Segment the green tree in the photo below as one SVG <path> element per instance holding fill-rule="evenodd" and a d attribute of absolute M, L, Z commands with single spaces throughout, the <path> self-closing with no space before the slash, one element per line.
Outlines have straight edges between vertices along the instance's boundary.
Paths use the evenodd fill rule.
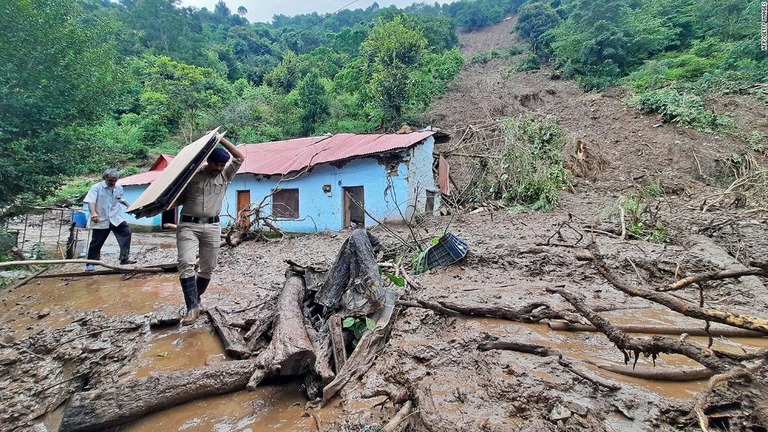
<path fill-rule="evenodd" d="M 386 126 L 395 126 L 402 119 L 404 107 L 410 102 L 412 85 L 420 62 L 426 51 L 427 43 L 420 28 L 412 21 L 402 16 L 397 16 L 390 22 L 381 22 L 375 26 L 368 38 L 362 44 L 362 51 L 372 66 L 372 73 L 368 86 L 373 99 L 369 101 L 379 113 L 382 123 Z"/>
<path fill-rule="evenodd" d="M 534 47 L 535 52 L 539 44 L 539 38 L 547 31 L 557 26 L 562 21 L 557 13 L 550 5 L 538 2 L 534 2 L 521 8 L 518 21 L 515 27 L 517 34 L 527 41 Z"/>
<path fill-rule="evenodd" d="M 72 168 L 66 158 L 72 155 L 74 160 L 84 157 L 68 151 L 73 144 L 56 131 L 68 125 L 84 124 L 96 120 L 121 102 L 122 79 L 120 75 L 120 67 L 111 38 L 113 23 L 106 20 L 91 20 L 88 25 L 83 25 L 86 15 L 78 4 L 69 0 L 0 1 L 0 20 L 4 34 L 0 41 L 0 142 L 0 207 L 10 204 L 22 193 L 43 195 L 55 185 L 59 176 L 71 172 Z"/>
<path fill-rule="evenodd" d="M 200 120 L 205 111 L 216 109 L 224 104 L 227 99 L 232 97 L 231 84 L 211 70 L 174 61 L 164 56 L 146 56 L 135 61 L 133 66 L 144 83 L 144 87 L 139 97 L 142 107 L 143 115 L 157 120 L 170 130 L 179 130 L 188 143 L 202 130 Z"/>
<path fill-rule="evenodd" d="M 329 104 L 327 92 L 317 72 L 313 71 L 308 74 L 299 84 L 296 90 L 298 95 L 296 100 L 299 111 L 300 134 L 307 137 L 316 131 L 317 126 L 327 119 L 329 114 Z"/>

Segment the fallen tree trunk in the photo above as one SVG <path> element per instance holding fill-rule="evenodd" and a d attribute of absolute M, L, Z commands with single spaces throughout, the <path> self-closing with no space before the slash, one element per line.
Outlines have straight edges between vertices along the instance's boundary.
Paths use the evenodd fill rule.
<path fill-rule="evenodd" d="M 213 327 L 219 335 L 223 345 L 226 354 L 233 358 L 240 359 L 244 359 L 250 357 L 251 351 L 245 346 L 245 342 L 238 330 L 230 326 L 226 317 L 220 308 L 216 307 L 208 310 L 208 314 L 211 319 Z"/>
<path fill-rule="evenodd" d="M 148 414 L 175 406 L 203 397 L 234 392 L 244 388 L 257 366 L 254 361 L 233 361 L 207 367 L 164 374 L 153 374 L 145 378 L 116 384 L 109 389 L 84 392 L 75 394 L 64 411 L 60 428 L 60 432 L 87 431 L 96 431 L 130 422 Z"/>
<path fill-rule="evenodd" d="M 687 334 L 691 336 L 734 337 L 752 337 L 761 338 L 765 336 L 761 333 L 737 328 L 712 328 L 708 331 L 704 328 L 663 326 L 645 325 L 613 325 L 618 329 L 627 333 L 655 334 L 676 335 Z M 576 331 L 601 332 L 598 328 L 592 325 L 570 323 L 562 320 L 554 320 L 547 323 L 551 329 L 561 331 Z"/>
<path fill-rule="evenodd" d="M 302 278 L 294 273 L 289 272 L 282 291 L 278 297 L 276 307 L 276 315 L 270 344 L 256 359 L 258 367 L 248 383 L 247 388 L 251 390 L 255 389 L 265 377 L 277 375 L 298 375 L 310 371 L 316 360 L 314 349 L 304 324 L 304 318 L 301 307 L 304 297 L 304 283 Z"/>
<path fill-rule="evenodd" d="M 713 371 L 707 368 L 703 368 L 669 369 L 656 367 L 650 368 L 646 367 L 597 362 L 585 358 L 584 362 L 595 366 L 603 370 L 630 377 L 658 381 L 668 381 L 679 382 L 696 381 L 708 379 L 714 375 Z"/>
<path fill-rule="evenodd" d="M 594 264 L 600 274 L 614 286 L 627 294 L 655 302 L 687 316 L 704 320 L 711 321 L 768 334 L 768 320 L 760 318 L 712 309 L 699 307 L 664 293 L 634 287 L 622 281 L 611 272 L 597 249 L 596 245 L 592 244 L 590 248 L 595 257 Z"/>

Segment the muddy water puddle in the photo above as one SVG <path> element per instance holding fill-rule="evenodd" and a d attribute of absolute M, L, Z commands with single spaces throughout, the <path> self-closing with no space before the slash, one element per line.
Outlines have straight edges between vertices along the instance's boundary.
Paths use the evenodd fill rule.
<path fill-rule="evenodd" d="M 183 302 L 176 274 L 152 274 L 136 276 L 126 280 L 121 275 L 103 275 L 82 277 L 37 279 L 21 287 L 0 292 L 0 326 L 9 330 L 17 339 L 42 331 L 66 327 L 85 312 L 98 310 L 107 315 L 117 317 L 134 317 L 148 314 L 157 310 L 181 307 Z M 134 432 L 145 431 L 294 431 L 317 430 L 316 421 L 325 417 L 332 418 L 329 409 L 315 410 L 311 414 L 305 410 L 306 399 L 300 391 L 298 381 L 260 387 L 254 392 L 245 391 L 197 400 L 150 415 L 121 429 Z M 189 369 L 227 361 L 221 342 L 206 319 L 201 319 L 192 327 L 173 327 L 150 331 L 149 341 L 138 357 L 118 374 L 120 380 L 144 378 L 150 374 Z"/>
<path fill-rule="evenodd" d="M 576 332 L 551 330 L 546 324 L 525 324 L 490 318 L 466 319 L 468 326 L 480 326 L 480 331 L 496 336 L 504 340 L 541 345 L 558 350 L 571 359 L 583 361 L 588 360 L 618 364 L 623 363 L 623 356 L 605 336 L 596 332 Z M 707 381 L 680 382 L 654 381 L 629 377 L 600 369 L 595 366 L 584 363 L 584 365 L 595 373 L 609 379 L 645 388 L 663 397 L 672 398 L 693 399 L 704 387 Z M 721 338 L 714 338 L 712 348 L 732 352 L 768 347 L 768 340 L 761 338 Z M 655 367 L 652 359 L 640 357 L 637 367 L 673 369 L 688 368 L 698 368 L 702 366 L 683 356 L 662 354 L 655 362 Z M 545 369 L 540 369 L 538 361 L 532 361 L 538 357 L 532 356 L 531 362 L 520 363 L 519 357 L 532 355 L 511 352 L 507 355 L 519 362 L 518 367 L 546 381 L 553 381 L 557 378 Z M 663 317 L 663 311 L 654 312 L 650 320 L 644 321 L 642 316 L 646 311 L 632 312 L 639 317 L 631 319 L 634 324 L 676 324 L 675 317 Z M 686 340 L 699 343 L 704 348 L 707 344 L 707 337 L 690 337 Z M 646 334 L 631 334 L 638 337 L 650 337 Z"/>

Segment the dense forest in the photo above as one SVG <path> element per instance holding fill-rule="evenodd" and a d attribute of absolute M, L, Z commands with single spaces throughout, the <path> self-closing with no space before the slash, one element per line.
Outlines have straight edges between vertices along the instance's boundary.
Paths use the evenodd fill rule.
<path fill-rule="evenodd" d="M 635 90 L 634 104 L 683 125 L 727 134 L 729 118 L 709 112 L 701 100 L 703 94 L 744 92 L 751 84 L 768 81 L 768 61 L 760 46 L 760 2 L 753 0 L 462 0 L 447 4 L 415 4 L 404 9 L 377 6 L 322 15 L 274 16 L 271 23 L 248 23 L 243 6 L 233 10 L 222 0 L 211 10 L 179 6 L 172 0 L 9 0 L 0 2 L 0 18 L 4 31 L 0 46 L 0 209 L 41 202 L 68 180 L 115 166 L 128 176 L 161 153 L 171 153 L 212 127 L 221 126 L 235 142 L 259 142 L 325 133 L 394 130 L 405 122 L 419 124 L 419 117 L 459 73 L 465 62 L 458 48 L 457 31 L 473 31 L 518 13 L 517 34 L 529 45 L 510 52 L 526 51 L 524 68 L 534 68 L 547 61 L 568 78 L 577 80 L 586 90 L 600 90 L 619 83 Z M 88 182 L 77 183 L 62 196 L 78 197 Z"/>

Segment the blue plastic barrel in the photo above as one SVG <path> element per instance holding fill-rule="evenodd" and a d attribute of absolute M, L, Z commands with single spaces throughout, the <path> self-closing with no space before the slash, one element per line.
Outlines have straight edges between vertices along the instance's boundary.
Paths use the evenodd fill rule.
<path fill-rule="evenodd" d="M 87 223 L 87 216 L 85 212 L 81 211 L 73 211 L 71 215 L 71 221 L 75 223 L 75 226 L 81 228 L 85 228 Z"/>

